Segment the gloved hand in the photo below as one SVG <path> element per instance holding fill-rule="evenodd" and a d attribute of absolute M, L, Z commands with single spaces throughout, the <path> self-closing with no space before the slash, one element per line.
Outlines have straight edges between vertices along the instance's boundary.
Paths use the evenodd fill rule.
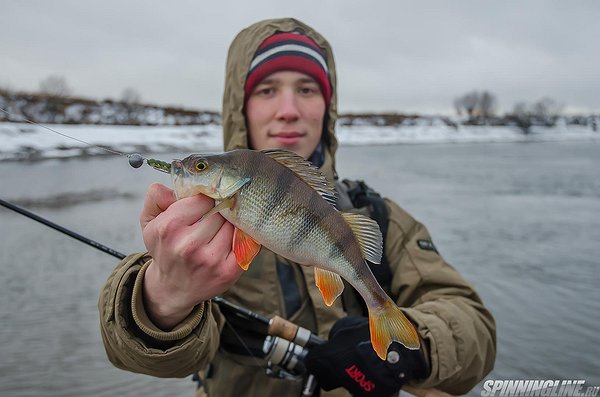
<path fill-rule="evenodd" d="M 370 341 L 368 318 L 364 317 L 346 317 L 335 323 L 329 335 L 329 341 L 310 350 L 305 359 L 307 370 L 317 378 L 320 387 L 328 391 L 342 386 L 355 396 L 389 396 L 398 392 L 403 384 L 409 380 L 427 377 L 430 372 L 421 350 L 409 350 L 397 342 L 393 342 L 388 351 L 387 361 L 381 360 L 374 351 Z"/>

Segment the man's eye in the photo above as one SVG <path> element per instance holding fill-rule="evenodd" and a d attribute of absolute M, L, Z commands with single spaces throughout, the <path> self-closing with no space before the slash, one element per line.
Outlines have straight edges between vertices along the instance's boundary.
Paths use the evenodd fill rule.
<path fill-rule="evenodd" d="M 260 88 L 260 87 L 256 89 L 254 93 L 256 95 L 270 95 L 274 93 L 274 89 L 271 87 L 266 87 Z"/>
<path fill-rule="evenodd" d="M 300 87 L 299 92 L 306 95 L 318 94 L 320 91 L 319 87 L 317 86 L 303 86 L 305 87 Z"/>

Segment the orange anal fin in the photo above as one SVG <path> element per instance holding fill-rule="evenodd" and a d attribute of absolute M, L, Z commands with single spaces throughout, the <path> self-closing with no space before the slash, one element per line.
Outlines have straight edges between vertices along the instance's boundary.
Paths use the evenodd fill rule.
<path fill-rule="evenodd" d="M 339 275 L 330 271 L 326 270 L 316 267 L 314 267 L 315 277 L 315 282 L 320 291 L 327 306 L 331 306 L 337 297 L 343 292 L 344 286 L 342 279 Z"/>
<path fill-rule="evenodd" d="M 412 323 L 406 317 L 399 307 L 391 301 L 384 303 L 383 308 L 377 309 L 369 309 L 369 321 L 371 340 L 374 350 L 381 359 L 385 360 L 387 356 L 387 351 L 392 341 L 397 341 L 409 349 L 415 350 L 420 348 L 420 342 L 418 334 Z"/>
<path fill-rule="evenodd" d="M 250 264 L 255 257 L 259 252 L 261 248 L 261 244 L 260 244 L 247 234 L 241 230 L 236 227 L 234 231 L 233 242 L 233 250 L 238 264 L 243 270 L 247 270 Z"/>

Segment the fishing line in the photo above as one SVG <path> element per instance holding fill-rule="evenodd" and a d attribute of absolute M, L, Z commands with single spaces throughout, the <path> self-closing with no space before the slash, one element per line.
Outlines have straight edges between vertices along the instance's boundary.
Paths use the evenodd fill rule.
<path fill-rule="evenodd" d="M 51 128 L 28 119 L 23 116 L 18 116 L 21 120 L 27 123 L 38 126 L 45 129 L 62 136 L 71 139 L 89 146 L 99 148 L 113 154 L 129 157 L 130 155 L 115 150 L 109 149 L 105 147 L 90 143 L 85 141 L 55 130 Z M 8 116 L 17 116 L 12 114 L 1 107 L 0 110 Z"/>
<path fill-rule="evenodd" d="M 15 115 L 0 107 L 0 111 L 9 116 L 16 117 L 25 122 L 42 128 L 59 135 L 86 145 L 91 147 L 95 147 L 110 153 L 128 158 L 130 165 L 135 168 L 139 168 L 145 162 L 154 169 L 166 173 L 170 173 L 171 164 L 159 160 L 146 158 L 138 153 L 125 153 L 87 142 L 83 140 L 58 131 L 54 129 L 35 122 L 19 115 Z M 29 211 L 15 205 L 4 200 L 0 199 L 0 205 L 12 210 L 73 238 L 119 259 L 123 259 L 125 255 L 93 240 L 79 234 L 63 227 Z M 230 329 L 245 349 L 254 360 L 257 366 L 261 366 L 261 364 L 234 328 L 228 323 Z"/>
<path fill-rule="evenodd" d="M 0 107 L 0 111 L 9 116 L 16 117 L 25 122 L 45 129 L 61 136 L 68 138 L 86 145 L 92 147 L 98 148 L 112 154 L 119 155 L 128 158 L 129 164 L 134 168 L 138 168 L 142 166 L 144 162 L 156 170 L 167 173 L 170 173 L 170 164 L 160 160 L 144 158 L 140 153 L 127 153 L 108 148 L 95 144 L 90 143 L 75 137 L 66 134 L 28 119 L 21 115 L 12 114 L 12 113 Z"/>
<path fill-rule="evenodd" d="M 42 128 L 59 135 L 86 145 L 91 147 L 95 147 L 110 153 L 128 158 L 130 165 L 135 168 L 139 168 L 144 162 L 156 170 L 167 173 L 171 172 L 171 164 L 160 160 L 145 158 L 140 153 L 126 153 L 111 149 L 95 144 L 90 143 L 80 139 L 58 131 L 54 129 L 35 122 L 20 115 L 15 115 L 0 107 L 0 111 L 9 116 L 16 117 L 25 122 Z M 123 259 L 125 255 L 102 244 L 61 226 L 27 210 L 1 199 L 0 200 L 0 206 L 5 207 L 75 239 L 119 259 Z M 229 322 L 225 322 L 247 352 L 257 366 L 262 367 L 262 364 L 250 349 L 241 336 Z M 215 303 L 221 303 L 225 300 L 219 297 L 215 297 Z"/>

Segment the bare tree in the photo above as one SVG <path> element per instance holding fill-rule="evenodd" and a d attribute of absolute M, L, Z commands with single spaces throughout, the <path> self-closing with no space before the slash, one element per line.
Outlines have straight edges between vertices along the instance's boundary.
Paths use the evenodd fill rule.
<path fill-rule="evenodd" d="M 525 134 L 529 133 L 532 125 L 540 125 L 551 126 L 555 125 L 557 120 L 561 113 L 564 106 L 551 98 L 545 97 L 533 103 L 521 102 L 516 103 L 511 114 L 507 114 L 507 118 L 511 119 L 522 129 Z"/>
<path fill-rule="evenodd" d="M 497 104 L 496 98 L 493 94 L 488 91 L 483 91 L 479 97 L 479 111 L 481 117 L 488 118 L 494 116 Z"/>
<path fill-rule="evenodd" d="M 71 91 L 67 84 L 66 80 L 64 77 L 56 75 L 51 75 L 46 78 L 40 82 L 40 92 L 54 97 L 64 97 L 70 95 Z"/>
<path fill-rule="evenodd" d="M 477 117 L 487 118 L 493 116 L 494 114 L 497 102 L 495 96 L 488 91 L 479 92 L 473 91 L 459 97 L 454 100 L 454 106 L 460 116 L 461 114 L 466 113 L 470 121 Z"/>
<path fill-rule="evenodd" d="M 126 124 L 137 124 L 138 113 L 142 110 L 140 108 L 141 97 L 138 91 L 130 87 L 126 87 L 121 96 L 121 100 L 124 105 L 126 111 L 127 117 Z"/>
<path fill-rule="evenodd" d="M 129 87 L 123 91 L 123 92 L 121 96 L 121 101 L 128 105 L 133 105 L 140 104 L 141 100 L 141 96 L 138 91 L 133 88 Z"/>
<path fill-rule="evenodd" d="M 472 119 L 475 115 L 475 111 L 477 107 L 478 101 L 478 94 L 476 91 L 472 91 L 472 92 L 465 94 L 460 99 L 462 105 L 469 118 Z"/>
<path fill-rule="evenodd" d="M 462 116 L 463 114 L 463 109 L 462 105 L 461 100 L 460 98 L 455 98 L 453 102 L 454 108 L 458 116 Z"/>
<path fill-rule="evenodd" d="M 529 110 L 529 106 L 524 102 L 519 102 L 517 103 L 516 103 L 513 109 L 513 113 L 514 115 L 523 116 L 529 116 L 530 111 Z"/>
<path fill-rule="evenodd" d="M 532 124 L 532 116 L 530 106 L 525 102 L 517 102 L 514 107 L 512 114 L 508 114 L 507 117 L 515 122 L 523 132 L 524 134 L 528 134 L 530 132 L 530 128 Z"/>
<path fill-rule="evenodd" d="M 548 97 L 544 97 L 534 103 L 531 107 L 531 112 L 534 116 L 542 121 L 547 124 L 553 124 L 558 116 L 560 115 L 564 106 L 553 99 Z"/>

